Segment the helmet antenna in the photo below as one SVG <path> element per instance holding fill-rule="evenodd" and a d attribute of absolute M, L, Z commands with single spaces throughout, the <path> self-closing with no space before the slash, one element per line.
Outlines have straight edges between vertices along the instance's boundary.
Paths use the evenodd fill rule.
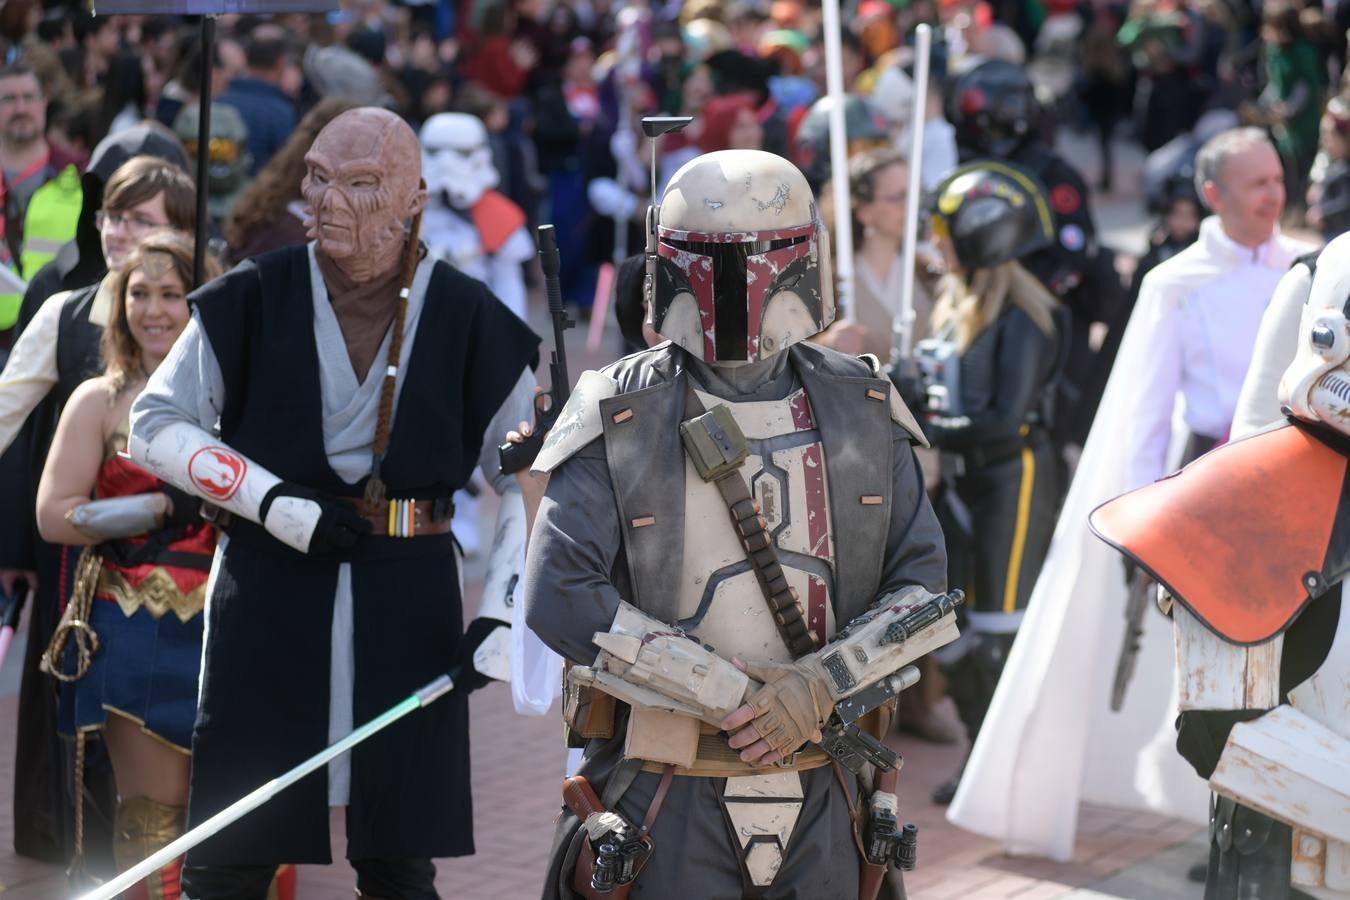
<path fill-rule="evenodd" d="M 659 217 L 659 199 L 657 195 L 657 149 L 660 137 L 666 134 L 680 132 L 693 121 L 693 116 L 646 116 L 641 119 L 641 126 L 644 134 L 652 141 L 650 167 L 650 187 L 651 195 L 646 218 L 646 275 L 644 289 L 644 294 L 650 299 L 654 276 L 657 222 Z"/>

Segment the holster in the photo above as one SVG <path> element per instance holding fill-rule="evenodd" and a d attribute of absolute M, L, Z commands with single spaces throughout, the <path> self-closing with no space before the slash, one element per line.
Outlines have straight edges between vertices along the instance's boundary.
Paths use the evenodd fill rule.
<path fill-rule="evenodd" d="M 608 892 L 603 894 L 594 891 L 591 885 L 595 862 L 595 852 L 588 835 L 582 839 L 582 845 L 577 858 L 572 884 L 573 891 L 584 900 L 626 900 L 635 882 L 616 886 Z"/>

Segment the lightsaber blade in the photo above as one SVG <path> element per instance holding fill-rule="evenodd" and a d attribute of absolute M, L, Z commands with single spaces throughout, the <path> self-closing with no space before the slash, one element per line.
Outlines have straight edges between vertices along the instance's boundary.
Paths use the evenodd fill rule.
<path fill-rule="evenodd" d="M 918 238 L 918 215 L 922 200 L 921 168 L 923 136 L 926 117 L 931 42 L 932 38 L 931 28 L 927 23 L 916 26 L 914 97 L 914 108 L 912 116 L 904 240 L 902 248 L 902 283 L 899 309 L 893 322 L 893 363 L 909 359 L 912 354 L 913 325 L 915 317 L 913 296 L 914 290 L 916 249 Z"/>
<path fill-rule="evenodd" d="M 184 853 L 260 806 L 282 791 L 384 728 L 413 711 L 428 705 L 454 688 L 454 682 L 451 673 L 439 677 L 418 690 L 398 704 L 316 755 L 276 778 L 266 783 L 186 833 L 157 852 L 96 889 L 81 896 L 78 900 L 109 900 Z"/>
<path fill-rule="evenodd" d="M 831 260 L 837 285 L 837 300 L 844 310 L 847 322 L 854 319 L 854 269 L 845 113 L 846 87 L 843 83 L 840 12 L 839 0 L 824 0 L 822 5 L 827 93 L 831 99 L 828 120 L 835 226 L 834 245 Z"/>

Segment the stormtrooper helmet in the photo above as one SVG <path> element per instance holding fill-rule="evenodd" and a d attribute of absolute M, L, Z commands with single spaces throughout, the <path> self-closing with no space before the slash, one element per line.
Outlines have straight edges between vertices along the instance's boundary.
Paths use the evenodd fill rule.
<path fill-rule="evenodd" d="M 421 128 L 419 137 L 422 147 L 424 173 L 430 193 L 434 195 L 444 192 L 452 206 L 458 209 L 470 209 L 485 192 L 499 184 L 499 175 L 494 166 L 486 128 L 476 116 L 460 113 L 442 113 L 429 117 Z"/>
<path fill-rule="evenodd" d="M 759 361 L 822 331 L 836 318 L 826 231 L 821 227 L 813 195 L 802 173 L 783 157 L 757 150 L 730 150 L 705 154 L 688 162 L 672 176 L 660 206 L 650 212 L 647 264 L 648 323 L 655 331 L 710 364 L 729 366 Z"/>
<path fill-rule="evenodd" d="M 1350 233 L 1330 241 L 1319 255 L 1303 311 L 1298 344 L 1293 362 L 1285 372 L 1280 383 L 1280 402 L 1297 418 L 1325 426 L 1350 435 L 1350 318 Z"/>

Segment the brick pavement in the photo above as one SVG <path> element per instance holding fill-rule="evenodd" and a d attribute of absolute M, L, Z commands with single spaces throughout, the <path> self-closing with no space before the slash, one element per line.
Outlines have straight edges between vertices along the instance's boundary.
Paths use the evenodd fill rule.
<path fill-rule="evenodd" d="M 1001 853 L 996 843 L 954 827 L 926 797 L 959 760 L 959 751 L 902 737 L 890 741 L 906 758 L 899 791 L 905 816 L 920 826 L 920 867 L 907 878 L 911 900 L 1003 900 L 1048 900 L 1097 883 L 1195 836 L 1194 825 L 1157 816 L 1086 805 L 1080 815 L 1078 848 L 1072 863 L 1060 864 L 1037 858 L 1011 858 Z M 504 900 L 537 896 L 546 861 L 564 762 L 557 716 L 521 717 L 512 713 L 507 687 L 494 685 L 475 694 L 471 701 L 473 769 L 477 855 L 438 862 L 438 889 L 447 900 Z M 8 794 L 13 781 L 13 745 L 7 738 L 0 747 L 0 895 L 5 900 L 56 900 L 68 895 L 59 869 L 13 856 Z M 350 900 L 353 874 L 344 861 L 327 867 L 307 866 L 300 869 L 300 900 Z M 0 722 L 13 723 L 17 698 L 11 693 L 0 698 Z M 334 854 L 340 859 L 344 850 L 341 816 L 334 814 Z"/>

